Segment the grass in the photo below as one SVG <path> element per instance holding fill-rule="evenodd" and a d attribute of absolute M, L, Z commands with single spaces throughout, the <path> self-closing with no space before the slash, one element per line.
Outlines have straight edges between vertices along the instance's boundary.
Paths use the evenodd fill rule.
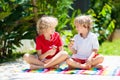
<path fill-rule="evenodd" d="M 115 56 L 113 55 L 118 56 L 120 56 L 120 39 L 116 40 L 115 40 L 111 42 L 107 41 L 105 42 L 100 46 L 99 53 L 105 55 L 110 55 Z"/>

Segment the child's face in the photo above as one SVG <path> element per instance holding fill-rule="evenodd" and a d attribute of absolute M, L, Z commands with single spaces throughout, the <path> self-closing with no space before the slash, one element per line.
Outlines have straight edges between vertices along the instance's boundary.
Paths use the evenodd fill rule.
<path fill-rule="evenodd" d="M 47 28 L 46 32 L 50 34 L 53 34 L 55 31 L 55 27 L 50 27 L 48 28 Z"/>
<path fill-rule="evenodd" d="M 84 25 L 80 25 L 76 24 L 75 27 L 76 25 L 76 29 L 78 33 L 82 33 L 86 31 L 85 30 L 86 28 L 82 26 Z"/>

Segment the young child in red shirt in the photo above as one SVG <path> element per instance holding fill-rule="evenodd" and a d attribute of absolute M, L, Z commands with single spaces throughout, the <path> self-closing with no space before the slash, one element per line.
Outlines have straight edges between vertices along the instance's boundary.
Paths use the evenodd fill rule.
<path fill-rule="evenodd" d="M 33 55 L 27 54 L 23 55 L 25 56 L 23 57 L 25 61 L 27 61 L 30 65 L 30 69 L 48 68 L 54 68 L 58 67 L 60 63 L 65 61 L 68 57 L 68 56 L 67 52 L 63 50 L 63 45 L 62 41 L 58 32 L 55 32 L 55 27 L 57 26 L 58 22 L 57 18 L 50 16 L 44 16 L 46 17 L 42 17 L 38 20 L 37 24 L 37 28 L 38 36 L 36 38 L 36 43 L 37 57 Z"/>

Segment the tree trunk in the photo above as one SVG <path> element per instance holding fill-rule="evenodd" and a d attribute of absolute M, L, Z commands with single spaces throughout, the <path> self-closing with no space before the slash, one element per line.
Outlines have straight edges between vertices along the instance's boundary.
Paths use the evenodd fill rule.
<path fill-rule="evenodd" d="M 35 22 L 37 22 L 38 18 L 37 9 L 37 5 L 36 7 L 37 0 L 32 0 L 32 3 L 34 7 L 33 8 L 33 13 L 35 14 L 34 19 Z"/>

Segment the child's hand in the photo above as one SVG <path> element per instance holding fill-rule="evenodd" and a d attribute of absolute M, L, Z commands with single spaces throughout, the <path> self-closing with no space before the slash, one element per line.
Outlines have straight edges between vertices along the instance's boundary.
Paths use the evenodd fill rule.
<path fill-rule="evenodd" d="M 71 39 L 69 44 L 68 47 L 71 51 L 71 49 L 74 43 L 74 41 L 75 40 Z"/>
<path fill-rule="evenodd" d="M 87 63 L 85 63 L 83 64 L 87 67 L 84 69 L 90 69 L 91 68 L 91 64 Z"/>
<path fill-rule="evenodd" d="M 57 49 L 57 46 L 53 45 L 51 49 L 49 50 L 48 55 L 52 55 L 50 56 L 54 55 Z"/>
<path fill-rule="evenodd" d="M 48 55 L 52 56 L 53 55 L 55 54 L 56 50 L 55 49 L 51 49 L 48 51 Z"/>
<path fill-rule="evenodd" d="M 72 54 L 76 54 L 78 52 L 72 47 L 74 44 L 74 39 L 71 39 L 70 41 L 70 45 L 69 43 L 68 47 L 72 53 Z"/>
<path fill-rule="evenodd" d="M 92 58 L 91 60 L 87 60 L 86 63 L 87 64 L 91 66 L 92 66 Z"/>
<path fill-rule="evenodd" d="M 56 51 L 57 47 L 58 46 L 53 45 L 52 48 L 53 49 L 55 49 Z"/>

